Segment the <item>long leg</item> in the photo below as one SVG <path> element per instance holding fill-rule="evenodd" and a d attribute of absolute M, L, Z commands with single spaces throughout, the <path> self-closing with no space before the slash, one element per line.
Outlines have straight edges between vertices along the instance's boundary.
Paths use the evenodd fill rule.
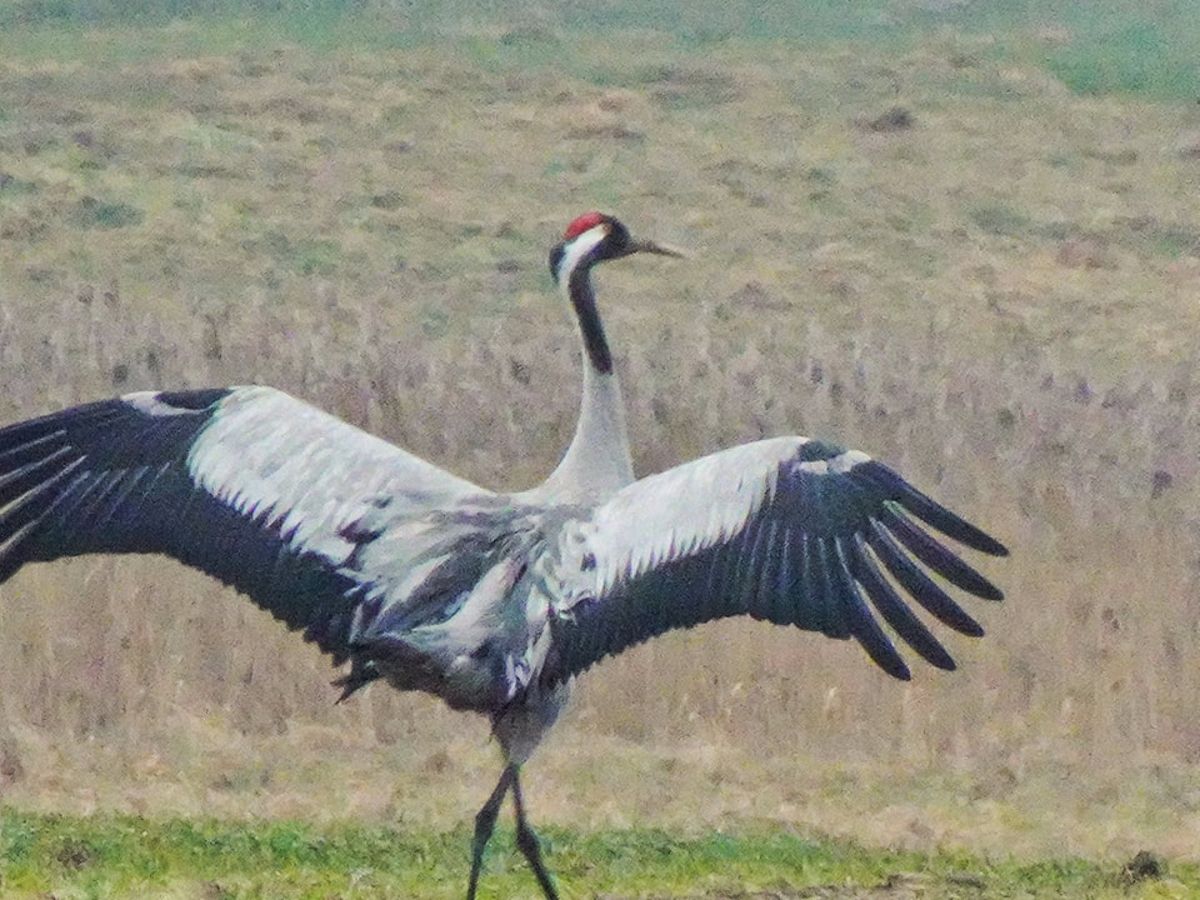
<path fill-rule="evenodd" d="M 547 900 L 558 900 L 558 896 L 551 879 L 542 859 L 539 840 L 526 819 L 518 771 L 513 768 L 512 788 L 516 817 L 516 841 L 519 848 L 529 863 Z"/>
<path fill-rule="evenodd" d="M 475 821 L 475 828 L 472 851 L 472 863 L 467 896 L 467 900 L 475 899 L 485 848 L 492 834 L 501 804 L 510 786 L 515 785 L 516 773 L 515 766 L 510 765 L 505 767 L 495 788 L 477 815 Z"/>

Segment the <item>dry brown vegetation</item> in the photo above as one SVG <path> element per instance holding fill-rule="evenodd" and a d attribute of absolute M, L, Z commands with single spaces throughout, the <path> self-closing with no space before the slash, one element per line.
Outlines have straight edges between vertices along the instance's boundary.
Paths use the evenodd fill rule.
<path fill-rule="evenodd" d="M 727 41 L 701 56 L 647 33 L 591 42 L 536 30 L 384 52 L 312 51 L 285 44 L 187 53 L 177 25 L 154 52 L 103 55 L 105 35 L 58 58 L 12 52 L 0 60 L 0 411 L 4 421 L 135 388 L 262 382 L 282 387 L 487 485 L 526 487 L 550 470 L 574 425 L 578 350 L 545 274 L 544 250 L 571 215 L 599 205 L 647 234 L 696 248 L 694 263 L 634 262 L 601 273 L 600 299 L 621 358 L 640 472 L 765 434 L 826 435 L 882 457 L 1010 543 L 1012 560 L 985 565 L 1010 599 L 977 612 L 990 632 L 985 640 L 949 639 L 962 670 L 950 676 L 920 666 L 911 685 L 890 683 L 852 645 L 740 621 L 665 637 L 588 674 L 569 719 L 531 767 L 538 818 L 571 823 L 781 821 L 903 845 L 964 844 L 1002 852 L 1088 851 L 1122 856 L 1142 846 L 1193 858 L 1200 843 L 1200 609 L 1200 191 L 1200 162 L 1178 149 L 1199 124 L 1195 107 L 1073 95 L 1042 71 L 993 60 L 962 39 L 934 38 L 893 58 Z M 164 560 L 82 561 L 30 568 L 0 590 L 0 792 L 23 807 L 381 818 L 448 825 L 473 813 L 496 771 L 483 724 L 380 688 L 335 708 L 325 661 L 243 600 Z"/>

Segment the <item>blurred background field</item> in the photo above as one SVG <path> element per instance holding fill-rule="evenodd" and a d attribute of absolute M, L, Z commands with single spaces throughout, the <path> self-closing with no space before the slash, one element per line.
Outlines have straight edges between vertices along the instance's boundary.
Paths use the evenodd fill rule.
<path fill-rule="evenodd" d="M 1200 609 L 1200 4 L 1193 2 L 548 3 L 391 3 L 0 0 L 0 420 L 133 389 L 264 382 L 292 391 L 486 486 L 525 487 L 547 474 L 570 435 L 577 405 L 577 345 L 545 269 L 546 250 L 573 214 L 602 207 L 644 234 L 693 248 L 694 262 L 638 261 L 600 272 L 599 296 L 626 385 L 639 472 L 771 433 L 825 435 L 885 459 L 1007 541 L 1014 556 L 986 569 L 1009 593 L 1003 606 L 972 606 L 990 632 L 984 640 L 949 639 L 962 670 L 950 676 L 919 665 L 911 686 L 878 675 L 855 646 L 741 621 L 670 636 L 599 667 L 584 680 L 569 718 L 530 765 L 529 793 L 536 819 L 572 827 L 786 825 L 902 847 L 1121 858 L 1144 846 L 1176 859 L 1200 859 Z M 29 569 L 0 590 L 0 799 L 21 809 L 296 817 L 444 828 L 469 818 L 491 787 L 496 759 L 482 723 L 377 687 L 337 708 L 326 662 L 244 601 L 171 562 L 84 560 Z"/>

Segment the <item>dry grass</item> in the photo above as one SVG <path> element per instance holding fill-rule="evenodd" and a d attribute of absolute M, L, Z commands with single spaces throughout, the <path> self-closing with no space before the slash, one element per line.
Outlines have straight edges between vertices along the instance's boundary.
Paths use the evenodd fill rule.
<path fill-rule="evenodd" d="M 528 486 L 549 471 L 574 425 L 577 348 L 550 295 L 544 250 L 570 215 L 600 205 L 646 233 L 697 249 L 696 263 L 634 262 L 601 274 L 601 297 L 625 377 L 640 472 L 767 433 L 824 434 L 881 456 L 1009 542 L 1013 559 L 987 567 L 1011 599 L 979 611 L 989 638 L 949 642 L 963 669 L 949 676 L 921 667 L 911 687 L 887 682 L 854 646 L 743 622 L 665 637 L 589 674 L 566 724 L 534 764 L 539 817 L 580 824 L 634 822 L 696 827 L 733 820 L 787 821 L 882 842 L 1124 854 L 1145 844 L 1193 858 L 1200 843 L 1200 760 L 1199 657 L 1200 279 L 1200 163 L 1177 150 L 1196 114 L 1179 106 L 1074 96 L 1040 70 L 974 55 L 967 39 L 935 38 L 897 57 L 725 42 L 700 55 L 649 32 L 590 41 L 541 30 L 372 53 L 279 46 L 169 54 L 87 49 L 0 60 L 0 144 L 0 418 L 6 421 L 131 388 L 261 382 L 283 387 L 487 485 Z M 0 623 L 0 791 L 29 807 L 454 822 L 472 813 L 496 772 L 484 728 L 422 699 L 376 690 L 336 708 L 325 662 L 239 598 L 161 560 L 81 561 L 29 569 L 4 587 Z M 897 104 L 912 112 L 911 128 L 869 127 Z M 97 32 L 95 45 L 138 38 Z"/>

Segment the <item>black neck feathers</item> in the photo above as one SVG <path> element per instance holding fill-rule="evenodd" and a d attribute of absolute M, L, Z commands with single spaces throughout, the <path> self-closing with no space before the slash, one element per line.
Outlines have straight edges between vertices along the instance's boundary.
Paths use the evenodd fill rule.
<path fill-rule="evenodd" d="M 597 308 L 590 280 L 590 266 L 580 266 L 569 274 L 568 292 L 580 325 L 586 352 L 591 365 L 599 374 L 610 374 L 612 370 L 612 359 Z"/>

